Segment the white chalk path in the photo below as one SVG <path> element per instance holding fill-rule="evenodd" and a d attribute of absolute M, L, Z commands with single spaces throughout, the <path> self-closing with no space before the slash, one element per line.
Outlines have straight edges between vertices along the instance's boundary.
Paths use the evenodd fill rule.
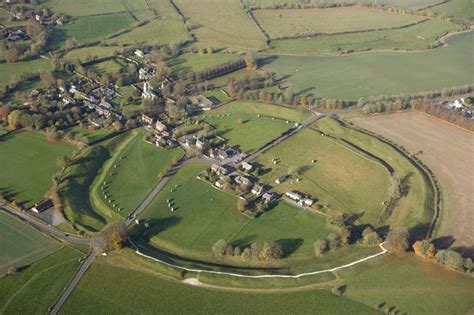
<path fill-rule="evenodd" d="M 389 251 L 383 247 L 383 243 L 379 244 L 379 247 L 383 250 L 380 252 L 352 262 L 347 264 L 336 267 L 330 269 L 326 269 L 312 272 L 308 272 L 294 275 L 275 275 L 271 274 L 261 275 L 246 275 L 242 274 L 199 269 L 188 268 L 175 265 L 168 263 L 140 252 L 138 248 L 132 243 L 136 249 L 135 253 L 143 257 L 147 258 L 165 265 L 190 272 L 224 275 L 243 278 L 290 278 L 295 279 L 307 276 L 315 275 L 323 273 L 332 272 L 351 267 L 353 266 L 386 254 Z"/>

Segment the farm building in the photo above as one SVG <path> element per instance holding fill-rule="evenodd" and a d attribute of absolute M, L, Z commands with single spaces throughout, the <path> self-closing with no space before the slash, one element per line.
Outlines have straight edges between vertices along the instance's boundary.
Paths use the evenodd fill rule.
<path fill-rule="evenodd" d="M 303 198 L 301 195 L 295 192 L 291 191 L 285 193 L 285 196 L 293 200 L 298 202 L 299 201 Z"/>
<path fill-rule="evenodd" d="M 167 126 L 159 120 L 157 120 L 155 124 L 155 129 L 160 132 L 167 131 Z"/>
<path fill-rule="evenodd" d="M 53 203 L 52 200 L 48 199 L 42 201 L 41 202 L 34 205 L 31 209 L 31 211 L 38 214 L 43 212 L 47 210 L 52 207 L 53 207 Z"/>
<path fill-rule="evenodd" d="M 206 111 L 210 110 L 214 107 L 214 103 L 206 97 L 202 95 L 200 95 L 196 96 L 190 97 L 190 100 L 192 104 L 199 107 L 203 110 Z"/>

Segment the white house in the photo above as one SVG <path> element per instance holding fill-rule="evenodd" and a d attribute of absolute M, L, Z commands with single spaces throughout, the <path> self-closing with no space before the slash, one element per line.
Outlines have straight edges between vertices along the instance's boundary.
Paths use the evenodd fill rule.
<path fill-rule="evenodd" d="M 293 200 L 298 202 L 299 201 L 302 199 L 302 196 L 299 194 L 295 192 L 291 191 L 287 192 L 284 194 L 289 198 Z"/>
<path fill-rule="evenodd" d="M 138 49 L 134 51 L 134 54 L 139 57 L 142 58 L 146 57 L 145 56 L 145 54 L 142 50 Z"/>

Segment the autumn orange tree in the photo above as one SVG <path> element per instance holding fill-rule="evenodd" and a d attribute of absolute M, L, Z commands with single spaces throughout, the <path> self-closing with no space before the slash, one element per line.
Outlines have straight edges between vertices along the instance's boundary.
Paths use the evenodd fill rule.
<path fill-rule="evenodd" d="M 121 249 L 123 246 L 127 237 L 127 231 L 124 222 L 113 222 L 108 225 L 104 228 L 100 234 L 100 241 L 102 249 L 106 252 L 110 252 L 116 250 Z"/>
<path fill-rule="evenodd" d="M 426 258 L 432 259 L 434 257 L 436 250 L 434 245 L 430 242 L 426 240 L 420 240 L 416 242 L 415 242 L 412 247 L 416 255 L 421 257 Z"/>

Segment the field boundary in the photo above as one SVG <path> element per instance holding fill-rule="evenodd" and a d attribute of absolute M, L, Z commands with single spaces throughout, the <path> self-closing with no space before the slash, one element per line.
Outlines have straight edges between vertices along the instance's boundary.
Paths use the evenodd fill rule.
<path fill-rule="evenodd" d="M 245 278 L 251 278 L 255 279 L 262 278 L 282 278 L 297 279 L 302 277 L 315 275 L 325 273 L 331 273 L 339 270 L 348 268 L 369 260 L 376 258 L 385 254 L 389 252 L 383 245 L 385 243 L 380 243 L 379 246 L 382 251 L 380 252 L 352 262 L 347 264 L 341 265 L 333 268 L 320 270 L 311 272 L 307 272 L 293 275 L 273 274 L 253 275 L 246 275 L 238 273 L 225 272 L 221 271 L 199 269 L 189 268 L 176 265 L 142 253 L 131 239 L 129 239 L 130 242 L 135 249 L 136 254 L 143 257 L 165 265 L 169 267 L 175 268 L 189 272 L 195 272 L 199 274 L 204 273 L 221 275 L 225 275 L 234 277 Z"/>

